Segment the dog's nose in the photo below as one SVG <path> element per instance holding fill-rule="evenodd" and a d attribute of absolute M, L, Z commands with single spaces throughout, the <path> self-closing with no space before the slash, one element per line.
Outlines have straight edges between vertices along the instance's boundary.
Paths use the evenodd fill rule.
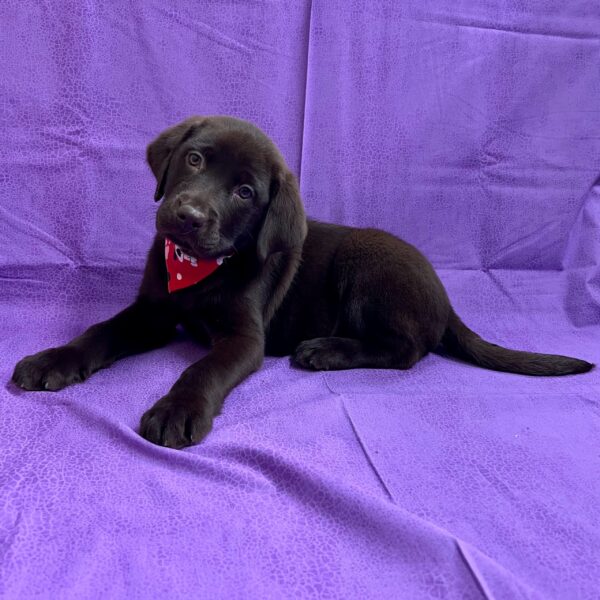
<path fill-rule="evenodd" d="M 187 228 L 200 229 L 206 220 L 204 213 L 198 209 L 188 204 L 184 204 L 177 209 L 176 214 L 179 223 Z"/>

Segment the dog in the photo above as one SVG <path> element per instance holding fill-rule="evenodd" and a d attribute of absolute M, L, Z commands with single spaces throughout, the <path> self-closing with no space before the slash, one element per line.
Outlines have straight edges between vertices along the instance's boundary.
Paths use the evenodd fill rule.
<path fill-rule="evenodd" d="M 296 180 L 273 142 L 253 124 L 229 116 L 192 117 L 164 131 L 147 147 L 147 160 L 156 180 L 155 201 L 163 200 L 156 214 L 156 235 L 148 256 L 136 301 L 109 320 L 95 325 L 66 345 L 25 357 L 16 366 L 11 380 L 25 390 L 58 390 L 87 378 L 120 358 L 166 345 L 180 323 L 211 349 L 206 356 L 185 370 L 167 394 L 142 416 L 139 433 L 152 443 L 178 449 L 200 442 L 208 433 L 229 391 L 261 366 L 264 355 L 290 356 L 294 366 L 314 370 L 366 368 L 408 369 L 429 352 L 442 348 L 449 354 L 485 368 L 529 375 L 564 375 L 587 372 L 595 365 L 576 358 L 511 350 L 489 343 L 470 330 L 454 311 L 443 286 L 430 263 L 415 247 L 381 230 L 348 227 L 307 220 Z"/>

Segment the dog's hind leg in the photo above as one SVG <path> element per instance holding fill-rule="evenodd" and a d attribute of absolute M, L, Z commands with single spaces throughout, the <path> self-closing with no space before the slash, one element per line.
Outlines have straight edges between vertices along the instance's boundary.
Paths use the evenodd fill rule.
<path fill-rule="evenodd" d="M 292 357 L 293 364 L 303 368 L 315 370 L 336 370 L 360 368 L 410 369 L 423 355 L 412 341 L 406 338 L 396 336 L 385 340 L 372 341 L 355 338 L 331 336 L 311 339 L 300 343 Z"/>

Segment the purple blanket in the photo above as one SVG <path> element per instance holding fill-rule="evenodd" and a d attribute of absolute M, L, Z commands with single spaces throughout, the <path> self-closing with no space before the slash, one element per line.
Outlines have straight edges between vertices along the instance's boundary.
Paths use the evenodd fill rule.
<path fill-rule="evenodd" d="M 204 352 L 183 333 L 171 346 L 120 362 L 80 385 L 55 393 L 25 393 L 7 383 L 16 361 L 24 355 L 65 342 L 95 321 L 111 316 L 133 299 L 154 228 L 153 181 L 144 159 L 145 145 L 162 129 L 192 114 L 229 114 L 252 120 L 274 138 L 299 178 L 308 214 L 327 221 L 384 228 L 417 245 L 436 265 L 459 315 L 490 341 L 522 349 L 562 353 L 600 363 L 600 8 L 594 0 L 473 0 L 237 2 L 4 1 L 0 8 L 0 379 L 0 596 L 4 598 L 204 598 L 208 599 L 373 598 L 593 599 L 600 596 L 600 370 L 565 378 L 538 378 L 495 373 L 432 354 L 408 372 L 376 370 L 312 373 L 291 369 L 287 359 L 267 358 L 263 368 L 231 393 L 210 437 L 198 447 L 175 451 L 153 446 L 135 433 L 141 414 L 168 390 L 182 370 Z"/>

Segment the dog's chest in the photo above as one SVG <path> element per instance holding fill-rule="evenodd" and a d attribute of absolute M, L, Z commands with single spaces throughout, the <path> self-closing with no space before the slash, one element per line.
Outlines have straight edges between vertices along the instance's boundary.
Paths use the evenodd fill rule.
<path fill-rule="evenodd" d="M 227 285 L 218 285 L 216 281 L 212 286 L 201 283 L 186 289 L 172 293 L 170 298 L 174 308 L 177 313 L 179 322 L 196 337 L 205 341 L 209 340 L 211 335 L 227 329 L 228 299 L 230 292 Z"/>

